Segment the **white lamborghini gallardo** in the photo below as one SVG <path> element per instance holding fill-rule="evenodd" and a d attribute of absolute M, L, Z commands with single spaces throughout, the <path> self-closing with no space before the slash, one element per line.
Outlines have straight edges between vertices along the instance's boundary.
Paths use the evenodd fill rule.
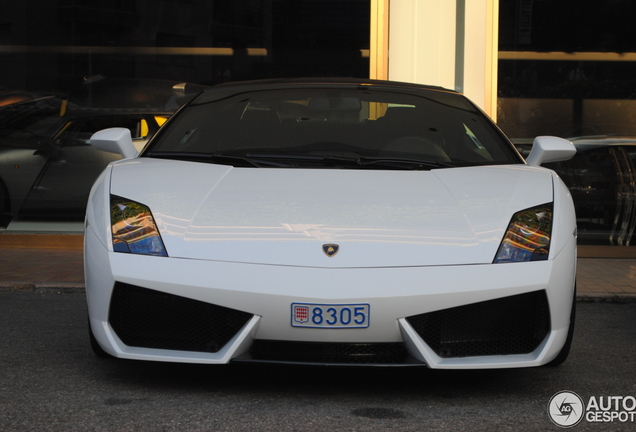
<path fill-rule="evenodd" d="M 492 121 L 462 95 L 449 90 L 412 84 L 352 79 L 293 79 L 224 84 L 200 93 L 169 120 L 138 155 L 126 129 L 109 129 L 95 133 L 90 142 L 101 150 L 119 153 L 125 158 L 109 165 L 94 185 L 87 208 L 85 232 L 85 269 L 91 343 L 96 354 L 131 359 L 218 364 L 238 361 L 319 364 L 420 365 L 435 368 L 502 368 L 561 364 L 568 356 L 574 327 L 576 247 L 575 213 L 569 191 L 557 175 L 539 164 L 570 158 L 576 152 L 571 142 L 553 137 L 538 137 L 526 161 Z"/>

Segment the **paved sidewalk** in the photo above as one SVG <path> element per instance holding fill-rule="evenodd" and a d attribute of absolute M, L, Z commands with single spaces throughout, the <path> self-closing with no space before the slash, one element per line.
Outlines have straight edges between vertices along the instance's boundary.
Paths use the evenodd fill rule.
<path fill-rule="evenodd" d="M 0 248 L 0 290 L 32 290 L 45 288 L 74 289 L 84 289 L 83 253 L 82 249 L 9 248 Z"/>
<path fill-rule="evenodd" d="M 615 259 L 579 258 L 577 268 L 577 291 L 579 299 L 592 300 L 598 300 L 605 299 L 625 301 L 636 301 L 636 259 Z"/>
<path fill-rule="evenodd" d="M 0 290 L 37 290 L 41 289 L 84 290 L 84 279 L 82 250 L 78 249 L 10 248 L 0 248 Z M 577 279 L 578 299 L 585 301 L 609 301 L 636 302 L 636 259 L 608 259 L 581 258 L 578 260 Z"/>

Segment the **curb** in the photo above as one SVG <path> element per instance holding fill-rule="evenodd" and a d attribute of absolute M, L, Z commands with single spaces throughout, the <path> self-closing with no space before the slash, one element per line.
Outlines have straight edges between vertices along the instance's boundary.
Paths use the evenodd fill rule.
<path fill-rule="evenodd" d="M 636 294 L 623 293 L 619 294 L 613 293 L 577 293 L 577 302 L 602 303 L 600 302 L 625 304 L 632 303 L 636 303 Z"/>
<path fill-rule="evenodd" d="M 43 293 L 49 292 L 62 293 L 85 293 L 85 285 L 82 283 L 27 283 L 21 282 L 8 283 L 0 283 L 0 292 L 10 292 Z"/>

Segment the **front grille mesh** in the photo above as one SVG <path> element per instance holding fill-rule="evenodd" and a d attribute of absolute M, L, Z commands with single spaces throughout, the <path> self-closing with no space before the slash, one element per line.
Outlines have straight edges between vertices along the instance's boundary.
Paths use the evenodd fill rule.
<path fill-rule="evenodd" d="M 304 363 L 353 364 L 397 364 L 404 363 L 407 357 L 407 351 L 402 343 L 332 343 L 265 340 L 255 340 L 249 352 L 254 360 L 299 362 Z"/>
<path fill-rule="evenodd" d="M 205 352 L 216 353 L 248 322 L 252 315 L 247 313 L 199 301 L 118 282 L 115 286 L 112 296 L 108 321 L 123 343 L 129 346 L 173 350 Z"/>
<path fill-rule="evenodd" d="M 419 335 L 435 352 L 439 356 L 443 358 L 531 353 L 544 339 L 550 329 L 550 317 L 548 303 L 545 290 L 528 293 L 407 317 L 406 319 Z"/>

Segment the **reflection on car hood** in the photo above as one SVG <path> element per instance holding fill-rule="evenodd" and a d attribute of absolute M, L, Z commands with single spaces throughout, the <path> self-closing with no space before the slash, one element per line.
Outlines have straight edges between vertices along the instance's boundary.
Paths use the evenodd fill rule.
<path fill-rule="evenodd" d="M 251 168 L 141 158 L 117 163 L 113 168 L 111 193 L 146 204 L 152 211 L 170 257 L 280 265 L 330 267 L 371 267 L 475 264 L 492 262 L 513 213 L 522 209 L 552 201 L 552 179 L 548 170 L 523 166 L 488 166 L 421 171 Z M 339 244 L 339 252 L 330 258 L 323 251 L 323 244 Z"/>

